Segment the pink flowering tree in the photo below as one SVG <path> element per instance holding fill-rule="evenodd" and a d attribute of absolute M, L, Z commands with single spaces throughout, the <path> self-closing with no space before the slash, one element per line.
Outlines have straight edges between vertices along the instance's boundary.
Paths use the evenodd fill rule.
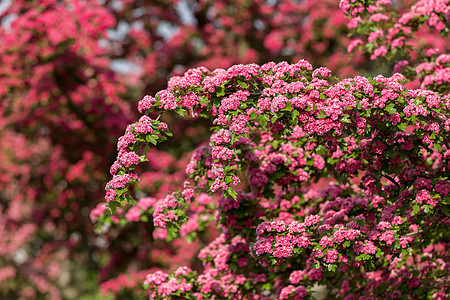
<path fill-rule="evenodd" d="M 124 205 L 136 205 L 127 212 L 129 220 L 150 212 L 152 225 L 163 233 L 157 237 L 169 240 L 193 237 L 210 223 L 218 229 L 218 236 L 199 252 L 202 269 L 179 267 L 172 275 L 161 270 L 148 274 L 144 282 L 152 299 L 301 299 L 315 296 L 321 288 L 329 297 L 343 299 L 377 299 L 381 298 L 446 299 L 450 291 L 449 270 L 450 184 L 449 180 L 450 156 L 450 98 L 434 91 L 405 88 L 406 77 L 397 73 L 390 77 L 377 76 L 373 78 L 357 77 L 341 80 L 332 76 L 330 70 L 322 67 L 314 70 L 308 62 L 301 60 L 296 64 L 275 63 L 240 65 L 211 71 L 203 67 L 189 70 L 181 77 L 172 77 L 166 89 L 139 101 L 139 111 L 143 114 L 138 122 L 128 125 L 118 144 L 118 156 L 111 169 L 113 177 L 106 187 L 106 205 L 114 214 Z M 152 111 L 185 114 L 210 121 L 212 133 L 208 141 L 194 151 L 185 169 L 187 178 L 178 189 L 165 196 L 148 200 L 139 188 L 139 165 L 149 159 L 150 147 L 166 140 L 172 135 L 166 123 L 148 116 Z"/>
<path fill-rule="evenodd" d="M 170 272 L 183 264 L 201 271 L 201 263 L 197 252 L 217 236 L 217 229 L 212 225 L 219 195 L 204 194 L 186 209 L 192 217 L 180 227 L 179 236 L 170 242 L 167 230 L 153 224 L 153 208 L 161 198 L 180 187 L 186 178 L 185 167 L 190 162 L 192 149 L 208 138 L 209 120 L 183 118 L 166 114 L 160 118 L 170 125 L 174 138 L 148 151 L 149 167 L 140 169 L 140 190 L 136 206 L 123 206 L 110 215 L 104 203 L 96 204 L 102 199 L 109 169 L 117 154 L 116 141 L 125 126 L 137 117 L 128 102 L 145 93 L 155 93 L 163 88 L 170 77 L 195 66 L 204 65 L 213 69 L 239 63 L 292 60 L 304 57 L 316 65 L 326 64 L 338 74 L 345 76 L 354 75 L 357 64 L 348 65 L 346 20 L 334 0 L 296 2 L 287 0 L 270 2 L 214 1 L 147 1 L 15 0 L 2 3 L 0 35 L 0 141 L 0 190 L 1 237 L 0 266 L 0 299 L 78 299 L 84 295 L 90 299 L 98 293 L 98 287 L 117 298 L 139 298 L 143 288 L 138 285 L 150 271 L 163 270 Z M 137 159 L 130 154 L 120 163 L 131 164 Z"/>
<path fill-rule="evenodd" d="M 396 72 L 401 71 L 417 86 L 448 94 L 450 86 L 450 43 L 448 37 L 450 29 L 450 1 L 446 0 L 395 1 L 393 2 L 384 0 L 372 1 L 357 1 L 341 0 L 340 7 L 350 19 L 348 26 L 352 31 L 353 39 L 348 48 L 349 53 L 358 49 L 370 55 L 370 59 L 388 63 Z"/>
<path fill-rule="evenodd" d="M 114 19 L 108 11 L 95 2 L 42 1 L 38 4 L 31 1 L 13 1 L 1 17 L 2 23 L 0 30 L 0 76 L 2 80 L 0 91 L 1 186 L 0 204 L 1 218 L 2 251 L 0 255 L 0 299 L 53 299 L 68 298 L 95 290 L 95 280 L 87 279 L 98 272 L 99 266 L 94 257 L 94 250 L 97 242 L 88 218 L 93 199 L 101 196 L 103 178 L 102 166 L 109 164 L 110 158 L 104 154 L 114 151 L 114 137 L 118 133 L 117 129 L 133 119 L 128 104 L 119 97 L 126 90 L 109 67 L 109 59 L 98 41 L 106 37 L 106 29 L 114 25 Z"/>

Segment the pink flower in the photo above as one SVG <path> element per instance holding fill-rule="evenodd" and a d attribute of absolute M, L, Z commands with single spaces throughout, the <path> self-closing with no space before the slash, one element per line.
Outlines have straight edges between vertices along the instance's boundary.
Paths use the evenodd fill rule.
<path fill-rule="evenodd" d="M 324 248 L 326 248 L 328 246 L 332 247 L 333 245 L 333 239 L 327 236 L 323 236 L 319 242 L 320 246 Z"/>
<path fill-rule="evenodd" d="M 130 153 L 125 153 L 119 156 L 118 158 L 120 162 L 121 162 L 123 166 L 128 168 L 129 167 L 132 165 L 137 165 L 139 162 L 139 155 L 133 152 L 128 152 Z"/>
<path fill-rule="evenodd" d="M 375 254 L 377 250 L 377 248 L 372 241 L 365 241 L 365 246 L 364 244 L 363 249 L 362 251 L 367 254 Z"/>
<path fill-rule="evenodd" d="M 430 192 L 427 190 L 422 190 L 418 191 L 416 197 L 416 201 L 419 203 L 417 204 L 421 204 L 425 201 L 428 202 L 431 198 Z"/>
<path fill-rule="evenodd" d="M 140 101 L 139 101 L 138 105 L 138 109 L 140 113 L 142 113 L 147 110 L 150 109 L 154 102 L 155 104 L 156 100 L 156 99 L 152 97 L 147 95 Z"/>
<path fill-rule="evenodd" d="M 387 54 L 387 50 L 385 46 L 381 46 L 377 48 L 376 48 L 373 53 L 370 57 L 370 59 L 374 60 L 375 59 L 380 56 L 385 56 Z"/>
<path fill-rule="evenodd" d="M 408 239 L 408 237 L 402 237 L 399 239 L 399 243 L 402 248 L 406 248 L 409 242 Z"/>
<path fill-rule="evenodd" d="M 289 279 L 289 281 L 293 284 L 298 284 L 304 277 L 307 273 L 305 270 L 297 270 L 299 271 L 294 271 L 290 274 Z"/>
<path fill-rule="evenodd" d="M 310 215 L 305 218 L 304 224 L 307 226 L 312 226 L 320 222 L 321 220 L 320 216 L 318 215 Z"/>
<path fill-rule="evenodd" d="M 399 225 L 403 223 L 403 221 L 401 217 L 399 216 L 395 216 L 392 221 L 392 224 L 395 225 Z"/>
<path fill-rule="evenodd" d="M 408 65 L 410 63 L 406 60 L 402 60 L 398 62 L 397 62 L 394 67 L 394 72 L 398 72 L 404 67 Z"/>
<path fill-rule="evenodd" d="M 215 143 L 216 145 L 229 143 L 231 134 L 229 130 L 223 129 L 221 129 L 221 130 L 211 136 L 211 141 Z"/>
<path fill-rule="evenodd" d="M 446 180 L 440 180 L 436 183 L 435 188 L 435 190 L 442 196 L 447 196 L 450 192 L 450 183 Z"/>
<path fill-rule="evenodd" d="M 415 180 L 415 188 L 418 189 L 422 189 L 431 190 L 431 180 L 427 178 L 421 177 L 420 177 Z"/>
<path fill-rule="evenodd" d="M 130 209 L 127 213 L 126 212 L 125 218 L 127 221 L 132 222 L 137 222 L 140 220 L 141 212 L 139 207 L 135 206 L 131 208 Z"/>
<path fill-rule="evenodd" d="M 333 250 L 328 250 L 326 254 L 325 261 L 325 262 L 330 263 L 335 263 L 338 257 L 338 251 L 335 249 L 331 249 Z"/>
<path fill-rule="evenodd" d="M 350 53 L 357 47 L 364 44 L 362 40 L 360 39 L 354 39 L 356 40 L 352 40 L 349 45 L 347 49 L 347 52 Z"/>
<path fill-rule="evenodd" d="M 156 203 L 156 199 L 151 197 L 143 197 L 145 198 L 141 198 L 137 203 L 136 206 L 140 208 L 145 211 L 146 210 L 152 206 Z"/>
<path fill-rule="evenodd" d="M 380 241 L 385 241 L 388 246 L 392 244 L 395 240 L 394 233 L 392 230 L 388 230 L 384 232 L 383 232 L 379 238 Z"/>
<path fill-rule="evenodd" d="M 96 222 L 99 216 L 101 216 L 108 208 L 106 205 L 106 203 L 100 203 L 96 206 L 97 207 L 93 209 L 90 214 L 90 218 L 92 222 Z"/>
<path fill-rule="evenodd" d="M 169 276 L 168 274 L 161 271 L 157 271 L 157 272 L 150 274 L 147 275 L 145 280 L 144 283 L 145 284 L 152 284 L 159 285 L 165 281 L 166 281 Z"/>

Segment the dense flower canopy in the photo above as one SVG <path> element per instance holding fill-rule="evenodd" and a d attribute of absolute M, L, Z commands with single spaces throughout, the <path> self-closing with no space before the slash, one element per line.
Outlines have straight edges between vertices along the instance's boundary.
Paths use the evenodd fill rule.
<path fill-rule="evenodd" d="M 209 119 L 214 127 L 209 143 L 196 150 L 186 168 L 187 179 L 181 189 L 163 198 L 154 201 L 152 216 L 154 226 L 166 229 L 166 237 L 172 239 L 189 231 L 199 231 L 199 224 L 212 220 L 211 213 L 221 235 L 200 251 L 199 258 L 203 261 L 204 271 L 197 276 L 190 268 L 180 268 L 171 276 L 161 271 L 148 275 L 145 283 L 149 285 L 152 298 L 183 298 L 206 299 L 213 297 L 256 299 L 261 296 L 278 294 L 279 299 L 302 298 L 312 294 L 315 283 L 319 282 L 328 287 L 328 292 L 338 298 L 357 299 L 364 295 L 373 297 L 430 296 L 439 297 L 448 293 L 448 277 L 442 275 L 449 272 L 448 257 L 446 227 L 450 225 L 449 140 L 449 98 L 428 90 L 409 90 L 404 87 L 405 77 L 400 74 L 370 78 L 358 76 L 340 81 L 333 77 L 330 70 L 322 67 L 314 70 L 308 62 L 301 60 L 297 64 L 277 63 L 240 65 L 213 71 L 203 68 L 191 69 L 181 77 L 173 77 L 165 90 L 143 98 L 139 103 L 139 109 L 144 115 L 135 123 L 128 125 L 125 135 L 119 139 L 117 160 L 111 168 L 112 179 L 107 185 L 107 206 L 114 211 L 121 204 L 136 203 L 129 190 L 140 179 L 133 171 L 138 164 L 147 160 L 148 145 L 157 144 L 171 135 L 165 123 L 146 116 L 149 111 L 171 111 Z M 324 178 L 330 181 L 322 190 L 312 184 Z M 392 272 L 409 280 L 391 280 Z M 416 271 L 411 259 L 424 263 Z M 209 197 L 219 193 L 218 202 L 214 203 Z M 141 208 L 146 199 L 142 198 L 136 204 Z M 200 210 L 191 210 L 192 205 L 205 207 Z M 422 281 L 427 283 L 426 289 L 418 284 Z M 385 281 L 384 289 L 376 288 Z M 337 279 L 341 288 L 335 289 Z"/>
<path fill-rule="evenodd" d="M 104 219 L 105 206 L 97 204 L 102 198 L 109 167 L 116 155 L 115 141 L 125 125 L 135 119 L 137 111 L 130 108 L 130 102 L 145 93 L 155 92 L 163 88 L 169 78 L 194 66 L 225 67 L 238 63 L 290 60 L 305 57 L 318 64 L 324 63 L 342 74 L 355 74 L 355 67 L 347 62 L 345 16 L 340 11 L 335 1 L 279 1 L 275 3 L 231 1 L 47 0 L 43 1 L 16 0 L 1 2 L 0 55 L 2 84 L 0 88 L 1 189 L 0 202 L 2 237 L 3 251 L 0 255 L 0 298 L 25 299 L 78 299 L 83 296 L 95 298 L 101 286 L 102 293 L 129 299 L 143 297 L 140 284 L 150 269 L 172 270 L 181 265 L 199 266 L 195 258 L 199 247 L 215 237 L 214 228 L 199 226 L 205 232 L 195 239 L 186 227 L 183 231 L 194 244 L 188 244 L 182 238 L 169 243 L 155 239 L 165 233 L 139 218 L 138 210 L 125 208 L 106 218 L 108 226 L 99 226 L 96 233 L 90 220 Z M 150 166 L 142 174 L 140 184 L 149 199 L 139 207 L 151 209 L 153 200 L 176 188 L 184 179 L 184 167 L 189 160 L 189 154 L 208 132 L 205 123 L 169 116 L 164 119 L 170 125 L 175 137 L 160 149 L 151 149 Z"/>
<path fill-rule="evenodd" d="M 270 298 L 309 295 L 325 290 L 335 297 L 380 297 L 379 288 L 392 298 L 408 295 L 416 288 L 416 299 L 445 297 L 448 241 L 442 228 L 447 222 L 447 178 L 441 164 L 446 163 L 448 146 L 445 102 L 449 87 L 448 0 L 433 1 L 241 0 L 17 0 L 0 2 L 0 226 L 0 299 L 144 299 L 150 294 L 169 297 L 261 296 Z M 312 70 L 306 62 L 290 65 L 303 58 L 316 67 L 325 66 L 341 78 L 354 78 L 338 81 L 325 67 Z M 113 175 L 104 203 L 105 185 L 112 171 Z M 118 137 L 132 120 L 140 121 L 130 125 L 116 147 Z M 354 230 L 342 243 L 338 235 Z M 391 71 L 403 73 L 410 82 L 403 84 L 402 76 Z M 148 93 L 138 107 L 133 102 Z M 417 91 L 418 87 L 440 93 Z M 381 73 L 386 77 L 369 78 Z"/>
<path fill-rule="evenodd" d="M 356 1 L 341 0 L 340 7 L 351 19 L 348 25 L 354 37 L 348 48 L 349 52 L 355 49 L 361 49 L 369 54 L 371 59 L 384 61 L 394 66 L 394 72 L 401 71 L 423 88 L 430 89 L 444 93 L 448 93 L 450 86 L 450 69 L 449 65 L 450 59 L 450 43 L 448 37 L 450 29 L 450 1 L 446 0 L 395 1 L 393 2 L 384 0 L 372 1 Z"/>

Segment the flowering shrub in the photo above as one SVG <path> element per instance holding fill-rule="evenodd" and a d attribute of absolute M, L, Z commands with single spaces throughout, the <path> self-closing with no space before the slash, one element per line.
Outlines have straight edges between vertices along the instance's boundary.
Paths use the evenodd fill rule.
<path fill-rule="evenodd" d="M 394 66 L 394 72 L 402 71 L 409 78 L 420 82 L 420 87 L 430 89 L 448 94 L 450 78 L 450 70 L 448 66 L 450 45 L 448 38 L 448 34 L 450 30 L 450 2 L 446 0 L 432 1 L 428 0 L 412 1 L 396 1 L 392 3 L 386 0 L 370 1 L 357 1 L 341 0 L 340 7 L 350 18 L 348 25 L 355 37 L 348 47 L 349 53 L 355 49 L 360 49 L 369 54 L 371 59 L 386 62 Z"/>
<path fill-rule="evenodd" d="M 246 299 L 270 298 L 287 299 L 300 299 L 314 295 L 318 285 L 323 285 L 330 296 L 343 299 L 414 298 L 446 299 L 450 291 L 448 275 L 450 271 L 447 228 L 450 224 L 450 192 L 449 97 L 429 90 L 405 88 L 405 76 L 397 73 L 390 77 L 378 76 L 371 78 L 357 77 L 341 80 L 333 77 L 330 70 L 322 67 L 314 70 L 308 62 L 301 60 L 297 64 L 277 63 L 239 65 L 211 71 L 203 67 L 189 70 L 181 77 L 173 77 L 165 90 L 143 98 L 138 106 L 142 115 L 138 122 L 128 125 L 118 144 L 118 156 L 111 169 L 112 180 L 106 185 L 106 205 L 114 213 L 127 204 L 137 205 L 126 213 L 125 218 L 132 222 L 152 203 L 152 223 L 163 232 L 159 237 L 171 240 L 192 232 L 200 232 L 207 222 L 214 222 L 219 231 L 218 237 L 201 250 L 198 256 L 204 266 L 200 273 L 183 266 L 170 275 L 162 271 L 150 273 L 145 280 L 151 298 L 209 299 L 213 298 Z M 150 111 L 175 112 L 211 120 L 213 133 L 208 143 L 195 150 L 186 168 L 187 179 L 181 189 L 158 199 L 141 198 L 137 201 L 139 177 L 134 171 L 139 164 L 146 161 L 150 146 L 164 141 L 171 135 L 167 124 L 148 115 Z M 317 182 L 324 178 L 331 182 L 320 189 Z M 194 211 L 192 205 L 203 208 Z"/>
<path fill-rule="evenodd" d="M 211 224 L 219 196 L 203 194 L 188 210 L 189 220 L 180 227 L 180 237 L 168 243 L 160 239 L 171 238 L 165 229 L 153 227 L 153 212 L 167 193 L 179 187 L 185 179 L 184 169 L 190 158 L 190 153 L 207 135 L 207 121 L 195 121 L 166 115 L 162 118 L 171 128 L 174 138 L 147 154 L 151 168 L 140 169 L 140 201 L 135 207 L 123 206 L 112 215 L 97 201 L 102 198 L 109 167 L 116 157 L 115 143 L 124 126 L 136 118 L 135 111 L 130 109 L 129 100 L 140 94 L 159 91 L 171 75 L 182 73 L 192 66 L 225 67 L 238 63 L 290 60 L 306 57 L 316 65 L 326 64 L 343 76 L 355 75 L 356 64 L 348 64 L 345 18 L 334 1 L 229 1 L 147 1 L 16 0 L 2 2 L 0 13 L 0 75 L 2 82 L 0 89 L 0 186 L 2 191 L 0 198 L 2 249 L 0 256 L 0 299 L 66 299 L 95 298 L 99 288 L 117 298 L 139 299 L 142 288 L 136 285 L 145 273 L 158 270 L 173 271 L 180 265 L 188 265 L 194 269 L 201 269 L 196 253 L 218 235 Z M 137 160 L 131 153 L 120 162 L 130 166 Z M 100 225 L 93 227 L 90 217 Z M 199 150 L 194 158 L 202 155 Z M 185 239 L 195 242 L 189 245 Z"/>

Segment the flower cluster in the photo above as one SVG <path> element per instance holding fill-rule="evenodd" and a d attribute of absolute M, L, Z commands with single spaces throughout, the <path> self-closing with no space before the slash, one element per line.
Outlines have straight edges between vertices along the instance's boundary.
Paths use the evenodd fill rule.
<path fill-rule="evenodd" d="M 439 51 L 436 49 L 431 49 L 435 51 L 427 51 L 428 59 L 417 66 L 415 71 L 418 77 L 422 80 L 421 84 L 421 88 L 424 88 L 449 94 L 448 93 L 450 86 L 450 54 L 439 54 Z"/>
<path fill-rule="evenodd" d="M 128 0 L 100 1 L 66 0 L 15 0 L 2 2 L 0 15 L 1 61 L 0 114 L 1 166 L 0 185 L 2 192 L 0 198 L 4 243 L 12 246 L 0 255 L 3 276 L 0 282 L 0 298 L 12 299 L 69 298 L 97 298 L 99 283 L 108 280 L 104 287 L 119 298 L 139 299 L 132 286 L 141 276 L 138 270 L 147 270 L 157 267 L 170 270 L 189 262 L 198 247 L 216 235 L 205 226 L 212 221 L 217 196 L 207 205 L 195 204 L 209 198 L 199 196 L 182 208 L 189 211 L 187 221 L 180 217 L 180 234 L 190 240 L 200 233 L 193 246 L 183 243 L 176 247 L 158 240 L 169 236 L 167 229 L 152 227 L 154 207 L 139 207 L 140 200 L 151 197 L 156 200 L 155 207 L 186 180 L 184 170 L 191 151 L 206 139 L 208 132 L 204 122 L 164 115 L 162 119 L 170 126 L 175 136 L 159 150 L 151 149 L 144 158 L 144 152 L 127 148 L 139 143 L 134 133 L 148 134 L 152 129 L 148 118 L 156 119 L 156 115 L 148 114 L 132 132 L 126 132 L 116 147 L 116 141 L 127 124 L 137 119 L 137 111 L 130 109 L 131 100 L 144 93 L 155 93 L 164 88 L 170 76 L 179 75 L 192 66 L 204 65 L 210 68 L 227 67 L 239 63 L 293 60 L 306 57 L 315 65 L 326 65 L 343 76 L 354 75 L 359 64 L 349 64 L 345 47 L 348 40 L 344 17 L 333 0 L 296 2 L 285 0 L 269 3 L 233 1 L 182 1 L 174 0 L 152 1 Z M 102 199 L 110 165 L 110 173 L 117 176 L 112 184 L 117 190 L 108 189 L 107 198 L 112 207 L 124 191 L 119 191 L 124 185 L 139 183 L 138 204 L 130 199 L 122 200 L 130 203 L 111 213 L 105 204 L 96 205 Z M 139 182 L 129 171 L 146 158 L 152 167 L 138 170 Z M 182 96 L 186 107 L 198 105 L 193 91 Z M 238 132 L 246 129 L 247 116 L 240 116 L 232 128 Z M 142 113 L 156 102 L 155 97 L 147 97 L 138 108 Z M 232 176 L 231 181 L 237 185 L 241 184 L 239 176 Z M 230 148 L 225 134 L 220 145 Z M 235 95 L 239 100 L 247 93 L 243 90 Z M 176 106 L 176 101 L 168 102 L 167 107 Z M 217 190 L 225 184 L 217 180 Z M 98 237 L 94 232 L 94 227 L 103 235 Z M 90 216 L 97 223 L 95 227 L 90 223 Z M 201 72 L 195 71 L 197 79 L 202 77 Z"/>
<path fill-rule="evenodd" d="M 199 257 L 203 262 L 204 271 L 197 276 L 190 272 L 184 275 L 152 274 L 147 281 L 153 298 L 189 297 L 200 299 L 241 295 L 251 299 L 269 291 L 283 299 L 304 297 L 310 294 L 315 283 L 322 282 L 330 288 L 329 292 L 357 298 L 365 288 L 378 295 L 371 287 L 370 275 L 360 275 L 363 270 L 386 273 L 389 259 L 394 258 L 401 261 L 422 254 L 422 246 L 433 246 L 444 241 L 441 233 L 449 224 L 449 177 L 448 130 L 449 99 L 436 92 L 418 89 L 409 91 L 405 86 L 405 76 L 398 74 L 388 77 L 365 78 L 360 76 L 339 81 L 325 67 L 314 70 L 308 62 L 301 60 L 297 64 L 279 63 L 240 65 L 211 72 L 204 68 L 195 69 L 171 80 L 167 89 L 157 93 L 145 111 L 177 111 L 209 119 L 215 126 L 208 144 L 194 152 L 186 170 L 188 178 L 183 187 L 154 205 L 153 220 L 155 226 L 166 229 L 171 239 L 198 229 L 198 216 L 188 219 L 190 206 L 209 194 L 221 193 L 218 204 L 215 220 L 222 235 L 200 251 Z M 153 129 L 144 133 L 132 129 L 137 125 L 130 125 L 126 134 L 133 133 L 135 141 L 119 151 L 138 153 L 145 144 L 155 143 L 169 130 L 157 121 L 150 121 Z M 113 209 L 120 204 L 133 203 L 132 181 L 115 189 L 113 180 L 106 188 L 116 196 L 107 205 Z M 350 276 L 367 276 L 356 285 L 343 284 L 341 292 L 332 288 L 336 273 L 344 280 Z M 445 293 L 446 287 L 438 284 L 440 277 L 427 294 Z M 390 297 L 397 297 L 399 288 L 398 283 L 387 286 Z M 121 176 L 130 175 L 133 168 L 120 164 L 118 171 Z M 335 179 L 322 190 L 315 182 L 328 177 Z M 293 275 L 288 285 L 282 278 L 290 271 Z M 141 101 L 148 103 L 148 96 Z M 245 193 L 236 187 L 245 188 Z"/>
<path fill-rule="evenodd" d="M 355 37 L 347 48 L 350 53 L 356 49 L 361 49 L 368 54 L 372 60 L 379 60 L 394 65 L 394 72 L 403 71 L 409 78 L 421 83 L 421 88 L 447 93 L 449 80 L 445 58 L 450 48 L 448 33 L 450 29 L 449 17 L 450 11 L 450 2 L 446 0 L 433 1 L 423 0 L 410 2 L 406 1 L 397 1 L 394 6 L 390 1 L 381 0 L 375 1 L 354 1 L 342 0 L 340 7 L 350 18 L 348 25 Z M 437 61 L 438 52 L 443 53 Z"/>

